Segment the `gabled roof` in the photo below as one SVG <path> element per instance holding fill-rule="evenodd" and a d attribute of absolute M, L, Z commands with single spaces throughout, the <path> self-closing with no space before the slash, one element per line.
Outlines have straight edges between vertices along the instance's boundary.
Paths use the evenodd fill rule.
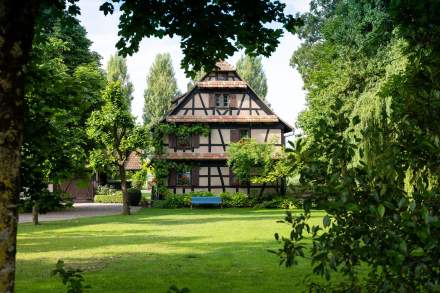
<path fill-rule="evenodd" d="M 223 60 L 216 63 L 217 70 L 218 69 L 220 71 L 236 71 L 236 70 L 232 65 L 227 62 Z"/>
<path fill-rule="evenodd" d="M 172 108 L 161 121 L 182 122 L 177 118 L 168 116 L 175 112 L 178 107 L 187 100 L 186 97 L 190 96 L 196 89 L 203 88 L 210 88 L 244 89 L 248 88 L 261 105 L 271 114 L 265 120 L 261 117 L 234 117 L 230 118 L 224 117 L 217 117 L 217 120 L 211 122 L 220 122 L 227 120 L 232 122 L 238 119 L 247 122 L 280 122 L 285 128 L 289 132 L 293 131 L 294 128 L 276 115 L 270 108 L 255 92 L 238 74 L 232 65 L 225 61 L 220 61 L 216 63 L 217 69 L 213 69 L 220 71 L 234 72 L 241 80 L 204 80 L 208 73 L 198 81 L 197 81 L 192 89 L 185 93 L 174 98 Z M 183 118 L 186 122 L 191 122 L 192 117 L 188 116 Z M 201 116 L 194 120 L 203 120 Z"/>

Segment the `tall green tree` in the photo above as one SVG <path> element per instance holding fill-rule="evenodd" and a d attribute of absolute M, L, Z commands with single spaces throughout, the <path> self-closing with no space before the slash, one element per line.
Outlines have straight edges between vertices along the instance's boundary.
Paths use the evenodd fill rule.
<path fill-rule="evenodd" d="M 93 112 L 87 122 L 87 133 L 90 139 L 94 141 L 96 145 L 95 149 L 91 152 L 90 165 L 96 169 L 98 165 L 107 164 L 111 164 L 115 166 L 119 173 L 121 181 L 121 188 L 123 195 L 123 204 L 122 213 L 126 215 L 130 215 L 130 209 L 127 190 L 127 181 L 126 177 L 125 164 L 131 152 L 135 151 L 143 146 L 145 138 L 141 136 L 142 132 L 142 128 L 136 124 L 135 118 L 130 111 L 130 107 L 119 80 L 108 84 L 102 95 L 103 100 L 103 104 L 101 108 Z"/>
<path fill-rule="evenodd" d="M 159 122 L 169 110 L 174 97 L 179 94 L 179 93 L 172 63 L 171 55 L 168 52 L 163 54 L 158 54 L 155 59 L 150 69 L 147 79 L 147 87 L 144 94 L 144 116 L 143 114 L 144 123 L 151 126 Z"/>
<path fill-rule="evenodd" d="M 254 57 L 247 55 L 242 55 L 236 64 L 236 69 L 239 74 L 250 86 L 256 93 L 259 97 L 266 101 L 267 89 L 268 91 L 267 83 L 267 79 L 263 69 L 262 61 L 262 57 L 258 56 L 259 57 Z"/>
<path fill-rule="evenodd" d="M 438 291 L 440 275 L 440 255 L 436 247 L 440 246 L 439 193 L 440 127 L 435 118 L 440 112 L 440 81 L 436 77 L 440 72 L 440 22 L 434 11 L 440 8 L 439 1 L 426 1 L 420 2 L 342 1 L 312 0 L 310 13 L 304 14 L 305 25 L 300 34 L 305 42 L 291 59 L 304 78 L 308 107 L 298 120 L 307 135 L 291 147 L 287 161 L 301 174 L 300 180 L 312 195 L 304 203 L 305 214 L 299 215 L 287 214 L 286 221 L 292 228 L 292 234 L 282 239 L 283 247 L 277 253 L 288 266 L 296 264 L 298 256 L 305 255 L 304 239 L 307 231 L 311 231 L 313 244 L 310 253 L 314 264 L 313 273 L 329 279 L 334 271 L 345 274 L 348 282 L 332 284 L 335 291 L 350 290 L 360 292 L 391 292 Z M 307 225 L 313 203 L 327 212 L 321 227 Z M 359 268 L 366 265 L 370 271 L 367 276 L 359 275 Z M 309 286 L 318 291 L 324 289 L 315 283 Z"/>
<path fill-rule="evenodd" d="M 254 0 L 252 4 L 253 9 L 249 11 L 249 3 L 240 1 L 228 1 L 220 3 L 194 3 L 190 6 L 186 3 L 176 3 L 172 1 L 156 2 L 148 4 L 121 1 L 120 36 L 117 46 L 120 54 L 125 55 L 138 51 L 140 41 L 145 37 L 155 36 L 160 37 L 177 35 L 182 37 L 182 47 L 185 57 L 181 63 L 187 72 L 196 71 L 205 66 L 209 69 L 214 67 L 215 60 L 225 59 L 242 47 L 255 54 L 270 55 L 276 48 L 283 31 L 281 27 L 266 26 L 271 23 L 278 23 L 283 27 L 292 32 L 298 23 L 298 19 L 284 13 L 285 4 L 275 1 Z M 3 9 L 0 15 L 0 86 L 0 131 L 0 230 L 6 233 L 0 240 L 0 291 L 14 291 L 17 214 L 17 205 L 20 189 L 20 150 L 22 142 L 24 119 L 24 82 L 26 75 L 26 68 L 33 38 L 35 20 L 48 7 L 61 11 L 66 10 L 75 15 L 80 12 L 75 0 L 44 1 L 40 0 L 1 0 L 0 5 Z M 100 9 L 106 14 L 114 12 L 113 1 L 105 1 Z M 211 38 L 206 38 L 206 31 L 211 31 Z"/>
<path fill-rule="evenodd" d="M 104 85 L 105 81 L 103 73 L 99 67 L 99 56 L 94 52 L 90 51 L 91 42 L 86 38 L 86 32 L 77 19 L 66 14 L 59 14 L 50 10 L 45 10 L 45 17 L 51 18 L 51 27 L 47 27 L 45 23 L 38 22 L 37 33 L 33 43 L 26 84 L 25 101 L 25 118 L 21 170 L 22 193 L 25 197 L 25 201 L 32 201 L 34 205 L 33 218 L 34 224 L 38 223 L 38 207 L 47 204 L 54 195 L 48 192 L 47 187 L 49 183 L 58 183 L 76 174 L 84 172 L 87 157 L 88 141 L 85 131 L 85 123 L 92 110 L 99 106 L 101 100 L 100 92 Z"/>
<path fill-rule="evenodd" d="M 108 82 L 120 81 L 124 94 L 129 102 L 131 102 L 133 98 L 132 96 L 134 89 L 134 87 L 130 79 L 126 62 L 126 58 L 123 57 L 117 54 L 111 56 L 107 64 L 107 78 Z"/>

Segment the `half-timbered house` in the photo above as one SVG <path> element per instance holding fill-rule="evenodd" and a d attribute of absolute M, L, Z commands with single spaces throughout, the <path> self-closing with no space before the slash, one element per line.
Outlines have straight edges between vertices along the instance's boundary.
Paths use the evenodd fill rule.
<path fill-rule="evenodd" d="M 163 138 L 164 146 L 163 158 L 192 165 L 192 171 L 180 172 L 171 169 L 167 181 L 169 191 L 179 194 L 191 191 L 209 191 L 214 193 L 242 191 L 248 194 L 277 193 L 282 192 L 282 182 L 276 182 L 272 184 L 258 185 L 247 183 L 239 183 L 227 165 L 227 151 L 230 143 L 236 142 L 245 137 L 255 138 L 256 142 L 267 142 L 274 143 L 276 148 L 281 148 L 285 142 L 285 134 L 292 131 L 292 127 L 281 120 L 256 94 L 244 80 L 240 77 L 232 66 L 225 62 L 218 62 L 215 70 L 207 74 L 188 92 L 174 99 L 172 109 L 163 120 L 164 123 L 172 123 L 178 126 L 199 123 L 209 126 L 210 130 L 207 136 L 194 135 L 186 137 L 177 137 L 173 135 L 168 135 Z"/>

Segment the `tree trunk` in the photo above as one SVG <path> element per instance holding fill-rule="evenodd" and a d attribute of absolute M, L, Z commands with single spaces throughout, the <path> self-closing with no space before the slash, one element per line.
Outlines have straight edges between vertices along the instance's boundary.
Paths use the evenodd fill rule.
<path fill-rule="evenodd" d="M 125 165 L 119 165 L 119 170 L 121 181 L 121 188 L 123 196 L 123 207 L 122 214 L 126 215 L 130 215 L 130 207 L 128 199 L 127 185 L 126 182 L 126 172 L 124 166 Z"/>
<path fill-rule="evenodd" d="M 34 225 L 38 225 L 39 223 L 39 219 L 38 217 L 39 213 L 39 209 L 38 204 L 35 200 L 33 203 L 32 212 L 32 220 Z"/>
<path fill-rule="evenodd" d="M 0 292 L 14 292 L 16 241 L 17 225 L 18 217 L 17 206 L 20 189 L 19 171 L 20 165 L 20 149 L 22 141 L 23 125 L 24 91 L 24 82 L 25 68 L 31 47 L 33 35 L 34 22 L 38 8 L 38 0 L 0 0 Z"/>

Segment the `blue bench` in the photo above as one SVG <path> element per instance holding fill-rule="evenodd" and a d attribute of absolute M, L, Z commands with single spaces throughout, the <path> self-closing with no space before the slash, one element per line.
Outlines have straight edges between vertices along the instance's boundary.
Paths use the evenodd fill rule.
<path fill-rule="evenodd" d="M 191 198 L 191 210 L 193 205 L 193 204 L 202 205 L 209 205 L 213 204 L 220 205 L 221 209 L 222 207 L 222 200 L 220 196 L 214 196 L 204 197 L 194 196 L 192 197 Z"/>

